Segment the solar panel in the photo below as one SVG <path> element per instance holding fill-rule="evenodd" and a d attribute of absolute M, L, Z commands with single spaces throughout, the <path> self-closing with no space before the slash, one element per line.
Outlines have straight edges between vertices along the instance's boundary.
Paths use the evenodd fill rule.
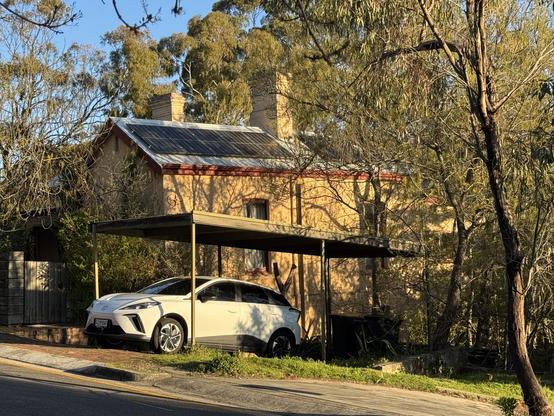
<path fill-rule="evenodd" d="M 138 124 L 127 124 L 127 126 L 152 152 L 160 154 L 180 154 L 206 156 L 263 158 L 283 158 L 290 157 L 291 153 L 279 144 L 279 142 L 268 134 L 248 131 L 238 131 L 194 128 L 188 127 L 157 126 Z"/>

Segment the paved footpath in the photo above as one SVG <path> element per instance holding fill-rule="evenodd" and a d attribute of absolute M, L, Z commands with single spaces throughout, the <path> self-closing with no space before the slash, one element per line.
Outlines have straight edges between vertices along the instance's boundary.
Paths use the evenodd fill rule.
<path fill-rule="evenodd" d="M 74 373 L 87 374 L 127 381 L 124 385 L 134 388 L 152 388 L 173 395 L 202 402 L 207 405 L 220 404 L 269 414 L 306 415 L 368 415 L 399 416 L 465 416 L 484 415 L 499 416 L 500 412 L 496 406 L 486 403 L 431 393 L 412 391 L 373 385 L 305 380 L 280 380 L 227 378 L 197 375 L 165 368 L 159 373 L 146 375 L 112 369 L 106 363 L 133 363 L 145 358 L 145 352 L 66 347 L 31 341 L 9 335 L 0 334 L 0 357 L 53 368 Z M 86 383 L 87 377 L 82 377 L 81 383 Z"/>

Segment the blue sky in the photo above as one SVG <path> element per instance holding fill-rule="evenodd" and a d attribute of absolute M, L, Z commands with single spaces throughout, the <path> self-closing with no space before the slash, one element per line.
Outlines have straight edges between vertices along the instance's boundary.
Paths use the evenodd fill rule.
<path fill-rule="evenodd" d="M 75 0 L 66 2 L 75 4 L 75 9 L 80 10 L 84 16 L 73 26 L 65 28 L 62 34 L 57 35 L 60 44 L 68 46 L 74 42 L 93 45 L 99 47 L 102 35 L 114 29 L 121 24 L 114 11 L 110 0 L 105 0 L 105 4 L 100 0 Z M 204 16 L 211 11 L 213 0 L 181 0 L 185 12 L 179 16 L 173 16 L 170 11 L 174 0 L 147 0 L 150 12 L 155 12 L 161 8 L 161 21 L 148 26 L 153 38 L 158 39 L 176 32 L 186 32 L 188 19 L 196 15 Z M 141 0 L 119 0 L 118 5 L 126 20 L 133 23 L 139 20 L 142 15 Z"/>

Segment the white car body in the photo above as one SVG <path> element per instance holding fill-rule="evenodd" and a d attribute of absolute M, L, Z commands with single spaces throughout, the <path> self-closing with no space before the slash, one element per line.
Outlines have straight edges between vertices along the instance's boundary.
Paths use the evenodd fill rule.
<path fill-rule="evenodd" d="M 226 349 L 237 349 L 256 352 L 263 352 L 271 338 L 277 331 L 290 334 L 294 345 L 300 343 L 299 311 L 291 307 L 282 295 L 266 287 L 233 279 L 198 277 L 196 290 L 197 298 L 195 306 L 196 314 L 196 341 L 200 344 Z M 151 341 L 156 327 L 162 318 L 166 317 L 174 319 L 181 323 L 186 334 L 187 343 L 190 343 L 191 313 L 191 292 L 187 294 L 170 294 L 126 293 L 106 295 L 95 301 L 88 310 L 89 314 L 85 331 L 88 335 L 113 339 Z M 232 287 L 236 292 L 234 300 L 221 300 L 222 294 L 212 294 Z M 184 281 L 184 278 L 171 278 L 154 284 L 143 290 L 172 281 Z M 263 299 L 265 293 L 268 303 L 259 303 L 259 298 Z M 137 305 L 141 305 L 145 308 L 135 309 Z M 209 298 L 210 294 L 217 297 Z"/>

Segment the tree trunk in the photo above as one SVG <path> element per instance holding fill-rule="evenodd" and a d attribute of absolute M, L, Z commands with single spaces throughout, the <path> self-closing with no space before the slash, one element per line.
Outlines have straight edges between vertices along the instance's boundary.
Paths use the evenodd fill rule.
<path fill-rule="evenodd" d="M 385 232 L 386 224 L 386 207 L 382 200 L 382 187 L 378 172 L 371 180 L 372 187 L 374 192 L 372 219 L 373 231 L 375 236 L 378 237 L 382 236 Z M 378 313 L 382 310 L 381 293 L 379 282 L 380 272 L 382 260 L 378 258 L 371 258 L 371 272 L 372 294 L 372 308 L 374 313 Z"/>
<path fill-rule="evenodd" d="M 524 400 L 529 409 L 530 415 L 537 416 L 552 415 L 552 410 L 534 373 L 529 357 L 526 344 L 526 331 L 524 305 L 525 301 L 524 284 L 522 274 L 523 255 L 521 250 L 518 231 L 514 223 L 508 207 L 503 180 L 500 149 L 499 132 L 493 115 L 488 115 L 487 120 L 481 120 L 481 125 L 484 135 L 487 154 L 486 163 L 490 189 L 492 194 L 498 223 L 505 251 L 506 273 L 508 296 L 508 332 L 509 352 L 517 377 L 522 389 Z"/>
<path fill-rule="evenodd" d="M 462 222 L 458 222 L 458 240 L 452 269 L 450 277 L 450 281 L 447 299 L 443 312 L 438 319 L 432 342 L 431 349 L 434 351 L 446 348 L 448 345 L 451 329 L 456 319 L 461 301 L 461 280 L 464 260 L 467 249 L 469 234 Z"/>

